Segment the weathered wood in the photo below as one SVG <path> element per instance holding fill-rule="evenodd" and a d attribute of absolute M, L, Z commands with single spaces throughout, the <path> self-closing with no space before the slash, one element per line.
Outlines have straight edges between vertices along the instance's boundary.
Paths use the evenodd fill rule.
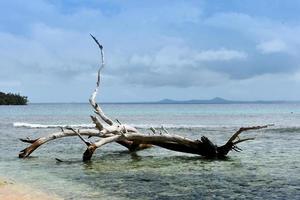
<path fill-rule="evenodd" d="M 220 158 L 225 157 L 231 150 L 242 151 L 236 145 L 242 142 L 255 139 L 253 138 L 248 138 L 240 139 L 239 136 L 242 132 L 250 130 L 256 130 L 268 127 L 270 125 L 246 127 L 241 127 L 237 132 L 233 134 L 225 144 L 221 146 L 212 143 L 208 138 L 204 136 L 199 140 L 194 140 L 174 134 L 170 134 L 164 127 L 161 128 L 162 132 L 156 132 L 158 131 L 151 127 L 152 134 L 145 134 L 136 129 L 136 128 L 126 124 L 122 124 L 120 121 L 115 122 L 106 116 L 99 104 L 96 103 L 96 97 L 99 90 L 101 78 L 101 72 L 104 67 L 104 54 L 103 47 L 93 35 L 91 36 L 98 46 L 100 50 L 101 60 L 100 66 L 98 71 L 96 87 L 91 96 L 89 101 L 97 116 L 90 116 L 95 125 L 95 129 L 80 129 L 76 130 L 71 128 L 63 129 L 59 132 L 53 133 L 47 136 L 33 140 L 27 139 L 21 139 L 21 141 L 32 144 L 19 153 L 19 158 L 25 158 L 27 157 L 40 146 L 55 139 L 73 136 L 78 136 L 87 146 L 87 148 L 83 155 L 83 160 L 87 161 L 91 159 L 93 154 L 97 149 L 104 145 L 115 142 L 126 147 L 130 151 L 132 152 L 152 147 L 153 145 L 167 149 L 180 152 L 195 154 L 210 158 Z M 83 136 L 94 137 L 100 138 L 95 142 L 87 141 Z"/>
<path fill-rule="evenodd" d="M 66 137 L 77 136 L 78 134 L 71 130 L 63 130 L 65 131 L 56 132 L 48 135 L 44 137 L 39 138 L 34 140 L 26 139 L 19 139 L 23 142 L 30 143 L 32 144 L 28 147 L 20 151 L 19 156 L 19 158 L 25 158 L 27 157 L 40 146 L 46 143 L 56 139 Z M 81 130 L 81 135 L 92 136 L 99 137 L 100 135 L 98 130 L 92 129 L 85 129 Z"/>

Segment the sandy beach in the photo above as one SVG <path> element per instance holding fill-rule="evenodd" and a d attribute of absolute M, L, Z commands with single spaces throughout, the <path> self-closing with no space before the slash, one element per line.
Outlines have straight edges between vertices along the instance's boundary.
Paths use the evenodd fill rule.
<path fill-rule="evenodd" d="M 45 193 L 41 191 L 36 190 L 25 185 L 23 185 L 7 179 L 0 178 L 0 199 L 3 200 L 58 200 L 63 199 L 56 196 Z"/>

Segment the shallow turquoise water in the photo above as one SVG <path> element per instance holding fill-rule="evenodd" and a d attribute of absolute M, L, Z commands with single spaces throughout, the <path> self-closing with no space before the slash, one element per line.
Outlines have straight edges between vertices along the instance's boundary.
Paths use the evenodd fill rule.
<path fill-rule="evenodd" d="M 241 153 L 231 152 L 227 160 L 207 160 L 198 156 L 174 152 L 158 148 L 154 148 L 142 151 L 135 154 L 130 154 L 122 147 L 115 144 L 110 144 L 97 150 L 91 162 L 83 163 L 81 159 L 85 147 L 77 137 L 54 141 L 41 147 L 28 159 L 22 160 L 17 157 L 19 151 L 25 147 L 18 139 L 29 136 L 35 138 L 57 130 L 48 128 L 14 127 L 14 123 L 18 122 L 34 124 L 89 124 L 92 110 L 88 104 L 34 104 L 26 106 L 0 106 L 0 143 L 1 147 L 0 158 L 0 176 L 11 177 L 16 180 L 68 199 L 201 199 L 224 198 L 234 199 L 238 198 L 275 199 L 300 199 L 300 181 L 298 177 L 300 173 L 300 104 L 275 104 L 197 105 L 105 104 L 103 108 L 107 114 L 122 121 L 139 127 L 142 131 L 147 132 L 147 127 L 152 126 L 160 127 L 162 125 L 169 127 L 168 131 L 196 139 L 204 135 L 221 145 L 241 126 L 276 123 L 272 128 L 244 133 L 244 135 L 257 136 L 258 139 L 239 145 L 245 150 Z M 56 162 L 55 158 L 60 158 L 66 162 Z"/>

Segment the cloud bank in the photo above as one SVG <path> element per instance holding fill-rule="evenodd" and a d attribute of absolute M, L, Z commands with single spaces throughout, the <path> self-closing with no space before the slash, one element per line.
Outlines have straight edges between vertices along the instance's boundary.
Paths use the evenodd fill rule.
<path fill-rule="evenodd" d="M 300 73 L 300 37 L 300 25 L 297 21 L 299 9 L 290 9 L 289 3 L 275 3 L 272 12 L 261 12 L 258 8 L 264 2 L 256 1 L 246 1 L 242 4 L 229 2 L 227 6 L 219 2 L 203 1 L 154 1 L 148 2 L 132 1 L 125 3 L 121 1 L 92 1 L 88 3 L 68 1 L 45 1 L 17 1 L 0 3 L 1 18 L 0 29 L 0 79 L 0 90 L 20 92 L 28 95 L 33 102 L 60 101 L 85 101 L 93 87 L 99 59 L 98 49 L 89 37 L 89 33 L 95 34 L 105 47 L 107 64 L 104 74 L 103 96 L 105 101 L 133 101 L 156 100 L 167 97 L 179 99 L 184 98 L 209 98 L 217 96 L 234 99 L 300 99 L 300 93 L 296 89 L 290 94 L 286 89 L 300 87 L 299 77 L 294 74 Z M 122 90 L 123 99 L 111 92 L 115 90 Z M 255 91 L 252 97 L 246 95 L 244 90 Z M 188 91 L 195 96 L 177 95 Z M 274 91 L 279 91 L 279 95 L 274 95 Z"/>

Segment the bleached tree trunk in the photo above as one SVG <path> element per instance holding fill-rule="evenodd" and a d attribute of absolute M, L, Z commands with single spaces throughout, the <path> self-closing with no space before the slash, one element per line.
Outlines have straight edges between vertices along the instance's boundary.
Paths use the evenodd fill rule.
<path fill-rule="evenodd" d="M 270 125 L 247 127 L 242 127 L 235 133 L 232 136 L 224 145 L 218 146 L 212 143 L 208 138 L 203 136 L 200 140 L 194 140 L 174 134 L 170 134 L 167 130 L 162 127 L 160 132 L 151 127 L 152 134 L 145 134 L 136 129 L 136 128 L 129 125 L 120 123 L 118 120 L 114 121 L 107 116 L 106 116 L 101 107 L 96 102 L 96 97 L 99 91 L 101 76 L 101 72 L 104 67 L 104 57 L 103 46 L 99 43 L 95 37 L 91 35 L 91 36 L 98 46 L 100 50 L 101 60 L 100 66 L 98 72 L 96 87 L 89 100 L 90 103 L 93 108 L 96 115 L 90 117 L 95 125 L 95 129 L 80 129 L 76 130 L 71 128 L 63 129 L 59 132 L 53 133 L 47 136 L 33 140 L 27 139 L 20 139 L 24 142 L 31 143 L 31 145 L 24 149 L 19 154 L 19 158 L 26 158 L 35 150 L 40 146 L 55 139 L 73 136 L 78 136 L 83 141 L 87 148 L 83 155 L 83 160 L 85 161 L 90 160 L 96 149 L 104 145 L 114 142 L 116 142 L 126 147 L 131 151 L 135 151 L 145 149 L 153 146 L 153 145 L 175 151 L 196 154 L 212 158 L 220 158 L 226 156 L 231 150 L 240 151 L 242 150 L 235 145 L 242 142 L 255 139 L 251 138 L 240 139 L 239 136 L 243 131 L 254 130 L 266 128 Z M 95 137 L 100 138 L 95 142 L 90 142 L 82 136 Z"/>

